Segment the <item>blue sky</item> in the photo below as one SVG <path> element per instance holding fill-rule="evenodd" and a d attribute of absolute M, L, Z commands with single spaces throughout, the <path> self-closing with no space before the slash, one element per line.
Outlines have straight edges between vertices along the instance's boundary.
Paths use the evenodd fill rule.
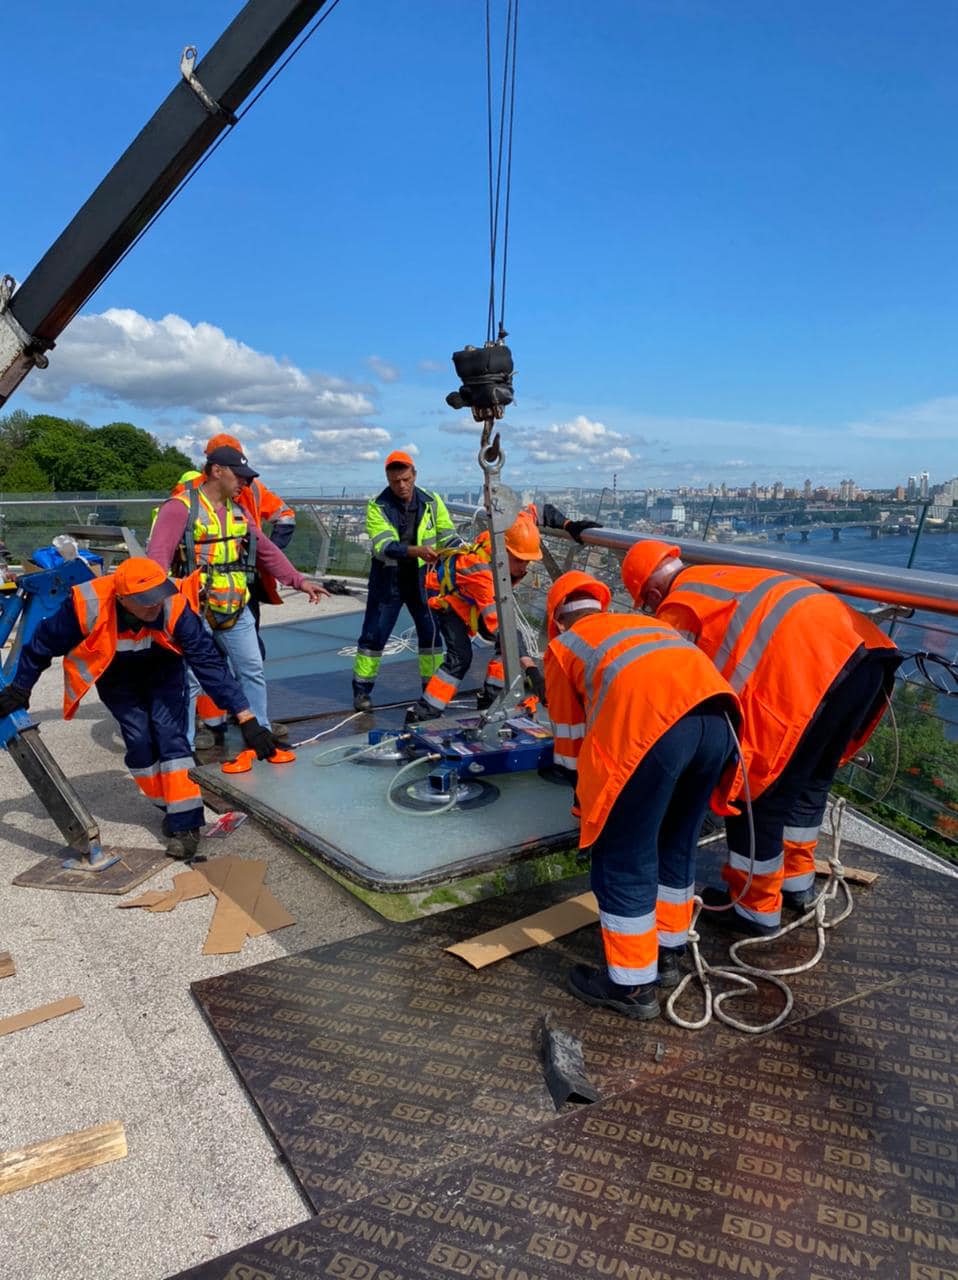
<path fill-rule="evenodd" d="M 958 142 L 958 6 L 951 0 L 522 0 L 507 327 L 515 357 L 517 402 L 506 418 L 507 480 L 544 485 L 652 485 L 855 479 L 862 485 L 893 484 L 927 468 L 934 482 L 958 474 Z M 219 426 L 238 434 L 269 483 L 291 494 L 377 486 L 388 449 L 416 445 L 422 482 L 453 488 L 477 481 L 472 418 L 447 409 L 454 348 L 484 339 L 487 269 L 483 0 L 342 0 L 335 12 L 63 335 L 46 373 L 34 372 L 8 406 L 106 421 L 129 419 L 189 448 Z M 184 44 L 206 51 L 239 9 L 239 0 L 167 0 L 128 6 L 52 1 L 6 7 L 4 117 L 0 269 L 22 280 L 175 83 Z"/>

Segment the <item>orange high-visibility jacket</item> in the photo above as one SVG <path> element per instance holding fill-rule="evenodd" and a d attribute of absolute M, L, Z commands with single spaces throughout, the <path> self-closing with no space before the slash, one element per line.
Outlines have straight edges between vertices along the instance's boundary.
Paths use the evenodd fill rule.
<path fill-rule="evenodd" d="M 270 522 L 274 525 L 295 525 L 295 511 L 281 498 L 266 487 L 257 477 L 242 488 L 235 501 L 256 524 L 257 528 L 262 528 L 264 522 Z M 258 564 L 257 574 L 269 603 L 276 605 L 282 604 L 283 600 L 277 589 L 276 578 Z M 175 497 L 184 492 L 187 486 L 178 482 L 171 491 L 171 497 Z M 190 481 L 190 486 L 198 488 L 205 481 L 205 475 L 201 474 Z"/>
<path fill-rule="evenodd" d="M 745 716 L 745 734 L 749 749 L 749 787 L 754 799 L 780 775 L 830 687 L 842 671 L 851 670 L 868 650 L 897 648 L 872 622 L 823 589 L 806 580 L 772 570 L 718 566 L 694 566 L 680 572 L 655 616 L 673 625 L 707 654 L 741 699 Z M 846 760 L 869 738 L 885 707 L 862 708 L 863 727 L 846 752 Z M 893 681 L 894 663 L 889 664 L 888 689 Z"/>
<path fill-rule="evenodd" d="M 484 530 L 470 549 L 453 551 L 442 557 L 436 566 L 427 572 L 425 583 L 430 607 L 436 610 L 451 608 L 466 624 L 470 635 L 475 635 L 482 625 L 483 632 L 492 637 L 498 632 L 498 619 L 491 562 L 491 545 L 489 533 Z"/>
<path fill-rule="evenodd" d="M 115 584 L 113 575 L 76 585 L 72 589 L 72 603 L 85 639 L 63 659 L 64 687 L 64 718 L 68 720 L 73 717 L 82 699 L 96 680 L 104 673 L 118 651 L 138 649 L 155 642 L 177 654 L 183 653 L 174 640 L 172 633 L 183 610 L 190 606 L 182 593 L 167 598 L 163 604 L 163 629 L 142 627 L 135 632 L 118 633 Z"/>
<path fill-rule="evenodd" d="M 545 656 L 545 678 L 549 711 L 555 735 L 554 756 L 556 763 L 578 770 L 576 793 L 581 814 L 580 846 L 589 847 L 599 836 L 615 800 L 647 752 L 683 716 L 710 698 L 722 695 L 734 723 L 740 720 L 741 710 L 735 694 L 704 655 L 666 623 L 640 615 L 596 613 L 583 616 L 549 643 Z M 732 762 L 714 795 L 716 805 L 725 809 L 736 771 Z"/>

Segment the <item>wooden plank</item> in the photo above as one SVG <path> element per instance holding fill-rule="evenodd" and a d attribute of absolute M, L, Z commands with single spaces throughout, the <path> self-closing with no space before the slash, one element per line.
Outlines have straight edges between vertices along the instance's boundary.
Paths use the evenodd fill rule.
<path fill-rule="evenodd" d="M 594 894 L 588 892 L 496 929 L 450 946 L 446 950 L 464 960 L 474 968 L 479 969 L 525 950 L 544 945 L 560 937 L 597 922 L 598 908 Z"/>
<path fill-rule="evenodd" d="M 0 1020 L 0 1036 L 8 1034 L 43 1022 L 82 1008 L 83 1004 L 79 997 L 72 996 Z"/>
<path fill-rule="evenodd" d="M 864 885 L 869 885 L 875 882 L 879 877 L 879 873 L 853 867 L 843 866 L 844 877 L 851 883 L 856 883 Z M 827 876 L 831 873 L 828 862 L 815 859 L 815 871 L 817 875 Z"/>
<path fill-rule="evenodd" d="M 0 952 L 0 979 L 14 975 L 16 971 L 13 959 L 9 952 Z"/>
<path fill-rule="evenodd" d="M 124 1158 L 128 1154 L 124 1128 L 120 1122 L 115 1121 L 46 1141 L 0 1153 L 0 1196 L 78 1171 Z"/>

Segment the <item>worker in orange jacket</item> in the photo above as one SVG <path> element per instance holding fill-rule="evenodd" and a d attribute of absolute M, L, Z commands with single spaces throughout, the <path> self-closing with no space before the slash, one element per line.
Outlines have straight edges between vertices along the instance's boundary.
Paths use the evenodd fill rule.
<path fill-rule="evenodd" d="M 814 898 L 814 854 L 831 784 L 839 767 L 865 743 L 883 714 L 901 657 L 893 642 L 867 618 L 815 584 L 775 570 L 726 566 L 684 566 L 677 547 L 653 539 L 633 545 L 622 563 L 623 582 L 635 602 L 676 627 L 711 658 L 743 702 L 748 783 L 754 821 L 755 867 L 749 888 L 750 838 L 745 813 L 725 818 L 729 859 L 722 876 L 736 901 L 734 913 L 709 914 L 717 923 L 732 923 L 742 933 L 771 935 L 780 927 L 782 905 L 804 911 Z M 708 905 L 728 905 L 729 894 L 707 889 Z"/>
<path fill-rule="evenodd" d="M 431 609 L 436 611 L 445 647 L 445 655 L 439 668 L 427 683 L 420 699 L 406 714 L 407 724 L 440 717 L 457 692 L 471 665 L 473 652 L 472 638 L 477 635 L 496 643 L 495 653 L 488 663 L 483 689 L 478 698 L 479 709 L 489 706 L 504 687 L 504 673 L 499 644 L 499 626 L 492 569 L 492 547 L 489 533 L 485 530 L 471 546 L 441 552 L 436 563 L 427 574 L 425 583 Z M 541 559 L 541 544 L 535 507 L 523 509 L 504 536 L 513 586 L 525 576 L 530 563 Z M 521 661 L 531 692 L 542 694 L 542 677 L 533 659 L 525 652 L 520 635 Z"/>
<path fill-rule="evenodd" d="M 115 717 L 126 747 L 125 762 L 140 790 L 162 813 L 168 856 L 186 860 L 196 856 L 204 812 L 200 789 L 189 775 L 194 762 L 188 736 L 188 708 L 185 657 L 203 687 L 235 715 L 246 744 L 265 760 L 275 752 L 276 744 L 268 728 L 253 716 L 247 697 L 187 599 L 154 561 L 139 556 L 125 561 L 110 575 L 74 586 L 58 611 L 41 622 L 20 652 L 8 687 L 0 690 L 0 717 L 28 706 L 33 686 L 55 657 L 64 657 L 64 718 L 70 720 L 93 683 L 101 700 Z"/>
<path fill-rule="evenodd" d="M 548 593 L 546 615 L 550 641 L 545 656 L 545 681 L 549 712 L 553 722 L 555 764 L 575 772 L 577 810 L 580 814 L 580 846 L 591 849 L 591 884 L 598 902 L 606 971 L 579 964 L 569 974 L 569 989 L 578 999 L 638 1019 L 654 1018 L 660 1013 L 656 986 L 674 987 L 680 979 L 679 957 L 684 950 L 692 917 L 697 841 L 710 798 L 724 811 L 736 774 L 734 725 L 742 720 L 739 699 L 705 656 L 668 624 L 638 615 L 609 613 L 610 588 L 588 574 L 572 570 L 557 579 Z"/>

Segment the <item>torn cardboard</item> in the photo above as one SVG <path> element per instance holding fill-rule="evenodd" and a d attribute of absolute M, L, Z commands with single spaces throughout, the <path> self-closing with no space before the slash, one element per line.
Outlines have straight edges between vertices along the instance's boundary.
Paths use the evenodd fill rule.
<path fill-rule="evenodd" d="M 79 997 L 71 996 L 0 1020 L 0 1036 L 15 1032 L 61 1016 L 82 1008 L 83 1004 Z"/>
<path fill-rule="evenodd" d="M 240 951 L 247 937 L 255 938 L 296 923 L 295 919 L 278 901 L 264 883 L 267 866 L 266 861 L 228 856 L 211 860 L 201 868 L 194 868 L 176 875 L 172 891 L 149 891 L 132 900 L 117 904 L 124 908 L 142 907 L 152 913 L 164 913 L 174 910 L 179 903 L 213 894 L 217 901 L 207 938 L 202 953 L 207 955 L 230 954 Z"/>
<path fill-rule="evenodd" d="M 588 892 L 507 925 L 451 946 L 445 949 L 478 969 L 531 948 L 544 945 L 560 937 L 597 922 L 598 908 L 594 894 Z"/>

